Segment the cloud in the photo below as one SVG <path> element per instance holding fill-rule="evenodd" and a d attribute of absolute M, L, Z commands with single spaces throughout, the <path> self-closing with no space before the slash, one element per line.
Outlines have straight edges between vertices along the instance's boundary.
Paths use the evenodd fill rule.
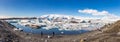
<path fill-rule="evenodd" d="M 106 15 L 110 13 L 107 11 L 100 11 L 93 9 L 85 9 L 83 10 L 78 10 L 79 13 L 82 13 L 94 15 Z"/>
<path fill-rule="evenodd" d="M 90 15 L 99 16 L 104 16 L 101 18 L 106 20 L 107 19 L 113 20 L 111 19 L 116 20 L 120 20 L 120 17 L 114 14 L 110 13 L 107 11 L 100 11 L 93 9 L 84 9 L 82 10 L 78 10 L 79 13 L 92 14 Z"/>

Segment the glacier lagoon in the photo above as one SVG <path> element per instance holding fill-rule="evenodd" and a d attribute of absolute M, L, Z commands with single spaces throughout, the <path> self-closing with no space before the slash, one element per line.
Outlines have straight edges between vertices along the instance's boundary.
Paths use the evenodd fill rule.
<path fill-rule="evenodd" d="M 28 33 L 37 34 L 41 34 L 41 32 L 46 35 L 52 35 L 52 34 L 54 31 L 55 35 L 70 35 L 81 34 L 87 32 L 89 32 L 89 30 L 68 30 L 70 31 L 66 30 L 60 30 L 57 28 L 53 28 L 48 30 L 41 28 L 37 29 L 33 29 L 30 27 L 23 26 L 17 23 L 9 23 L 15 26 L 16 28 L 20 28 L 23 29 L 23 32 Z"/>

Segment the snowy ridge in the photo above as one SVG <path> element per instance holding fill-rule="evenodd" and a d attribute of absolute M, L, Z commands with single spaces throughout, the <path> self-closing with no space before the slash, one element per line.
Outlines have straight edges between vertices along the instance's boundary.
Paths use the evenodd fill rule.
<path fill-rule="evenodd" d="M 66 15 L 54 14 L 50 14 L 48 15 L 43 15 L 39 17 L 43 17 L 52 18 L 66 18 L 70 19 L 73 18 L 77 19 L 81 19 L 83 17 L 78 16 L 74 16 Z"/>
<path fill-rule="evenodd" d="M 66 15 L 54 14 L 51 14 L 47 15 L 42 15 L 41 17 L 54 18 L 52 17 L 56 18 L 60 17 L 58 18 L 66 18 L 71 19 L 69 18 L 81 19 L 97 19 L 106 20 L 110 20 L 111 22 L 111 20 L 115 21 L 120 20 L 120 17 L 119 17 L 115 15 L 110 14 L 102 17 L 102 18 L 91 17 L 87 17 L 75 16 Z"/>
<path fill-rule="evenodd" d="M 101 19 L 101 20 L 110 21 L 115 21 L 120 20 L 120 17 L 115 15 L 110 14 L 108 15 L 107 15 L 102 18 Z"/>

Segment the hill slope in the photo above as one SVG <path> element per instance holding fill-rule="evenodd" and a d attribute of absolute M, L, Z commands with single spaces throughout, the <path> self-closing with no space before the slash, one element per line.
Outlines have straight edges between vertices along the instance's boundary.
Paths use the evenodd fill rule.
<path fill-rule="evenodd" d="M 114 23 L 115 24 L 108 25 L 101 30 L 99 31 L 92 31 L 95 33 L 91 33 L 92 35 L 87 36 L 84 42 L 119 42 L 120 40 L 120 20 Z M 99 33 L 98 34 L 98 32 L 99 32 Z M 82 40 L 82 42 L 83 42 L 83 41 Z"/>
<path fill-rule="evenodd" d="M 120 32 L 120 20 L 118 21 L 113 24 L 109 26 L 109 28 L 105 31 L 103 32 L 110 33 L 115 33 Z"/>

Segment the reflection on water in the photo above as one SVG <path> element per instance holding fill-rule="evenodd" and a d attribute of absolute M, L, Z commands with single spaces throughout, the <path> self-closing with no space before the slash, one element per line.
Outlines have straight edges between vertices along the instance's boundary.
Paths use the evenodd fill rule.
<path fill-rule="evenodd" d="M 82 33 L 88 32 L 87 30 L 78 30 L 76 31 L 76 30 L 73 31 L 72 29 L 71 31 L 66 31 L 66 30 L 59 30 L 57 28 L 53 28 L 54 29 L 46 30 L 47 29 L 39 28 L 39 29 L 33 29 L 29 27 L 26 27 L 16 23 L 11 23 L 13 25 L 16 26 L 16 28 L 22 28 L 24 32 L 26 32 L 26 33 L 41 34 L 41 32 L 43 32 L 43 34 L 48 34 L 48 35 L 51 35 L 54 32 L 56 35 L 59 35 L 63 33 L 65 35 L 81 34 Z M 61 33 L 61 32 L 63 32 Z"/>

